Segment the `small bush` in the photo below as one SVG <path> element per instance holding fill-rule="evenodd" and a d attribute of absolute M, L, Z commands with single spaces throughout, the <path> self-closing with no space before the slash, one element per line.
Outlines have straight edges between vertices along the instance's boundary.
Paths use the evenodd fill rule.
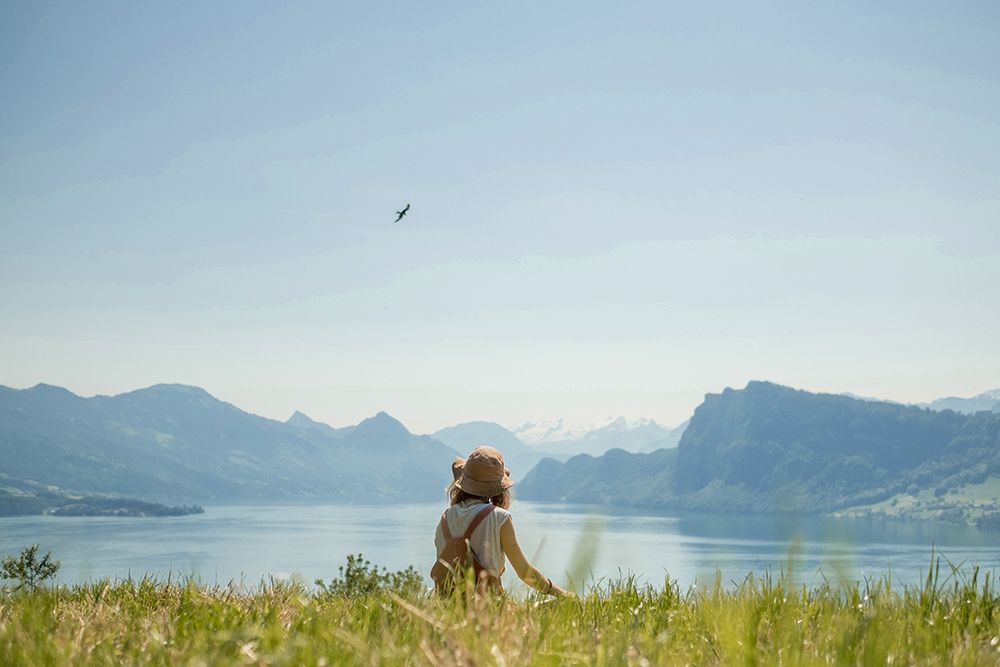
<path fill-rule="evenodd" d="M 47 552 L 39 561 L 37 557 L 38 545 L 34 544 L 23 549 L 19 557 L 7 556 L 0 561 L 0 578 L 19 582 L 14 590 L 27 589 L 33 591 L 41 583 L 55 575 L 60 566 L 60 562 L 51 558 L 51 552 Z"/>
<path fill-rule="evenodd" d="M 364 597 L 383 590 L 387 590 L 402 594 L 412 593 L 420 590 L 424 587 L 423 579 L 412 565 L 406 569 L 392 572 L 374 565 L 360 554 L 354 555 L 350 553 L 347 557 L 347 564 L 338 568 L 340 576 L 330 580 L 329 585 L 318 578 L 315 583 L 325 593 L 342 597 Z"/>

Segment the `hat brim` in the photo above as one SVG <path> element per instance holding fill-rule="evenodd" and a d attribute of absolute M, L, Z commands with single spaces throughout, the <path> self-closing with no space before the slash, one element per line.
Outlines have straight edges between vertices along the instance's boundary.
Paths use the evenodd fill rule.
<path fill-rule="evenodd" d="M 486 498 L 490 498 L 500 494 L 514 485 L 514 481 L 505 475 L 502 479 L 488 482 L 479 481 L 469 478 L 463 474 L 454 483 L 455 487 L 471 495 Z"/>
<path fill-rule="evenodd" d="M 465 459 L 461 457 L 456 457 L 453 461 L 452 466 L 453 480 L 457 482 L 460 478 L 462 474 L 464 467 L 465 463 Z"/>

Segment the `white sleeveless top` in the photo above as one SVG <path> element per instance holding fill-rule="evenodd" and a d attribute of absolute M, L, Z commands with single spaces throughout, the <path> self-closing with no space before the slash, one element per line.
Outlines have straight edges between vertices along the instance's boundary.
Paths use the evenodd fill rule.
<path fill-rule="evenodd" d="M 483 519 L 470 538 L 470 546 L 480 564 L 490 572 L 498 576 L 503 573 L 505 566 L 505 559 L 500 540 L 500 528 L 511 516 L 507 510 L 497 507 Z M 474 499 L 468 499 L 448 508 L 445 513 L 449 530 L 453 537 L 463 536 L 472 520 L 487 504 Z M 446 546 L 439 518 L 436 525 L 435 538 L 436 553 L 440 555 Z"/>

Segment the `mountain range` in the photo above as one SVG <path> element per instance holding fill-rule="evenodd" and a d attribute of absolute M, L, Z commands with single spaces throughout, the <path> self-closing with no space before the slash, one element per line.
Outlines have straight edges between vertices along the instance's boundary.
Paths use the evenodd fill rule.
<path fill-rule="evenodd" d="M 765 382 L 751 382 L 742 390 L 727 389 L 720 394 L 708 394 L 691 419 L 676 449 L 644 454 L 613 450 L 600 457 L 576 456 L 563 463 L 550 459 L 542 460 L 520 485 L 519 496 L 526 499 L 622 504 L 707 510 L 826 513 L 864 508 L 892 515 L 890 508 L 910 507 L 930 511 L 936 502 L 939 518 L 962 518 L 973 522 L 1000 509 L 1000 498 L 966 507 L 962 490 L 1000 476 L 1000 413 L 984 412 L 968 415 L 949 410 L 939 411 L 891 403 L 862 400 L 840 395 L 815 394 Z"/>
<path fill-rule="evenodd" d="M 973 414 L 977 412 L 1000 412 L 1000 389 L 993 389 L 969 398 L 949 397 L 937 399 L 929 403 L 919 404 L 919 406 L 938 411 L 945 410 L 951 410 L 965 414 Z"/>
<path fill-rule="evenodd" d="M 631 421 L 619 416 L 588 428 L 569 424 L 560 419 L 546 422 L 532 422 L 510 430 L 494 422 L 478 421 L 464 423 L 437 431 L 430 436 L 464 453 L 481 444 L 492 445 L 504 453 L 509 468 L 517 475 L 522 476 L 543 458 L 563 460 L 582 453 L 599 455 L 616 448 L 637 452 L 676 447 L 687 422 L 673 429 L 663 427 L 653 420 L 643 419 Z"/>
<path fill-rule="evenodd" d="M 416 435 L 383 411 L 353 426 L 336 428 L 296 412 L 284 423 L 248 413 L 194 386 L 158 385 L 114 396 L 80 397 L 63 388 L 42 384 L 23 391 L 0 386 L 0 512 L 16 505 L 36 509 L 62 498 L 86 496 L 94 507 L 102 496 L 141 498 L 146 501 L 218 502 L 252 500 L 313 499 L 347 502 L 438 499 L 448 483 L 451 459 L 482 443 L 504 451 L 521 498 L 718 510 L 848 512 L 935 516 L 958 511 L 966 520 L 987 514 L 995 495 L 991 480 L 1000 480 L 1000 412 L 993 391 L 968 399 L 943 399 L 923 407 L 800 391 L 764 382 L 752 382 L 744 389 L 707 395 L 690 420 L 671 430 L 649 420 L 611 419 L 591 429 L 576 429 L 563 423 L 533 423 L 512 431 L 489 421 L 466 422 L 426 435 Z"/>
<path fill-rule="evenodd" d="M 514 479 L 519 479 L 546 455 L 530 448 L 509 430 L 498 424 L 486 421 L 472 421 L 445 428 L 435 432 L 431 436 L 460 452 L 463 457 L 476 446 L 489 445 L 501 451 L 505 458 L 505 462 Z"/>
<path fill-rule="evenodd" d="M 910 404 L 919 407 L 927 408 L 936 411 L 950 410 L 964 414 L 974 414 L 978 412 L 1000 412 L 1000 389 L 992 389 L 971 397 L 947 397 L 936 399 L 930 402 Z M 840 395 L 871 402 L 881 402 L 907 405 L 894 401 L 855 394 L 846 392 Z"/>
<path fill-rule="evenodd" d="M 113 495 L 159 501 L 208 502 L 261 499 L 321 499 L 350 502 L 438 499 L 449 480 L 450 460 L 480 444 L 491 444 L 504 452 L 517 480 L 549 453 L 530 447 L 502 426 L 489 422 L 470 422 L 450 427 L 429 436 L 410 433 L 400 422 L 383 412 L 352 426 L 335 428 L 297 411 L 284 423 L 245 412 L 195 386 L 162 384 L 114 396 L 81 397 L 61 387 L 40 384 L 26 390 L 0 386 L 0 504 L 15 498 L 21 506 L 33 509 L 83 496 Z M 621 420 L 582 438 L 590 448 L 647 444 L 662 433 L 644 424 L 646 436 L 637 438 Z M 564 441 L 553 455 L 564 459 L 578 452 Z"/>
<path fill-rule="evenodd" d="M 665 427 L 650 419 L 629 420 L 618 416 L 591 427 L 584 427 L 567 423 L 562 420 L 531 422 L 522 425 L 513 430 L 513 434 L 533 449 L 557 458 L 584 453 L 597 456 L 615 448 L 636 452 L 649 451 L 676 446 L 688 422 L 673 428 Z"/>
<path fill-rule="evenodd" d="M 113 494 L 159 500 L 209 501 L 296 498 L 319 498 L 340 501 L 368 501 L 439 498 L 450 479 L 450 462 L 458 452 L 431 437 L 414 435 L 392 417 L 382 412 L 352 427 L 337 430 L 297 413 L 284 423 L 244 412 L 194 386 L 159 385 L 119 395 L 83 398 L 61 388 L 43 384 L 21 391 L 0 386 L 0 492 L 30 494 L 33 488 L 54 488 L 84 494 Z"/>

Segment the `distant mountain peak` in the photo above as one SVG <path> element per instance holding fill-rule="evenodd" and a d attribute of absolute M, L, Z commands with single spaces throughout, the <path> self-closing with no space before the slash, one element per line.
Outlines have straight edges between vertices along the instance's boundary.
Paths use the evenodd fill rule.
<path fill-rule="evenodd" d="M 300 411 L 296 410 L 286 421 L 285 423 L 295 426 L 311 426 L 319 423 Z"/>
<path fill-rule="evenodd" d="M 206 398 L 218 400 L 203 388 L 197 386 L 175 383 L 159 383 L 146 387 L 116 395 L 115 398 L 128 396 L 181 397 L 193 399 L 202 399 Z"/>
<path fill-rule="evenodd" d="M 183 407 L 189 410 L 214 412 L 218 413 L 234 411 L 244 413 L 239 408 L 212 395 L 204 389 L 196 386 L 180 384 L 156 384 L 151 386 L 120 394 L 109 397 L 97 397 L 101 399 L 120 404 L 128 403 L 145 405 L 146 409 L 161 412 Z"/>
<path fill-rule="evenodd" d="M 562 418 L 551 420 L 543 420 L 525 423 L 511 430 L 521 440 L 530 444 L 550 443 L 576 439 L 583 436 L 592 429 L 581 425 L 568 423 Z"/>
<path fill-rule="evenodd" d="M 929 403 L 917 404 L 921 407 L 925 407 L 938 411 L 947 409 L 966 414 L 970 414 L 981 411 L 1000 411 L 1000 389 L 992 389 L 980 393 L 969 398 L 956 397 L 952 396 L 937 399 Z"/>
<path fill-rule="evenodd" d="M 293 424 L 296 422 L 307 422 L 311 424 L 317 423 L 305 413 L 297 410 L 291 414 L 293 415 L 284 421 L 287 424 Z"/>
<path fill-rule="evenodd" d="M 56 396 L 67 396 L 78 397 L 73 392 L 65 388 L 58 386 L 45 383 L 39 383 L 27 390 L 34 393 L 51 395 Z"/>
<path fill-rule="evenodd" d="M 744 391 L 765 391 L 769 392 L 780 391 L 789 392 L 802 391 L 792 387 L 765 380 L 749 380 Z M 726 387 L 728 391 L 740 391 L 738 390 Z"/>
<path fill-rule="evenodd" d="M 646 418 L 629 419 L 623 416 L 607 418 L 589 425 L 574 424 L 566 421 L 562 418 L 525 423 L 513 430 L 514 434 L 524 442 L 535 445 L 566 442 L 592 437 L 596 434 L 615 432 L 626 432 L 641 429 L 662 429 L 663 427 L 653 420 Z"/>
<path fill-rule="evenodd" d="M 633 430 L 654 427 L 658 427 L 663 428 L 654 419 L 644 418 L 629 419 L 623 416 L 619 416 L 615 418 L 610 418 L 605 422 L 594 427 L 590 431 L 599 431 L 603 430 L 614 431 L 620 431 Z"/>
<path fill-rule="evenodd" d="M 442 429 L 432 434 L 432 437 L 461 452 L 465 452 L 480 445 L 487 445 L 495 447 L 503 452 L 505 456 L 522 454 L 529 451 L 525 444 L 510 431 L 497 423 L 485 421 L 470 421 Z"/>
<path fill-rule="evenodd" d="M 197 386 L 178 383 L 159 383 L 137 391 L 152 391 L 165 393 L 192 394 L 202 396 L 210 396 L 209 392 L 202 388 Z"/>
<path fill-rule="evenodd" d="M 387 437 L 402 436 L 407 436 L 411 435 L 410 433 L 402 423 L 384 411 L 380 411 L 375 415 L 364 420 L 357 425 L 354 430 L 355 434 L 363 436 Z"/>

